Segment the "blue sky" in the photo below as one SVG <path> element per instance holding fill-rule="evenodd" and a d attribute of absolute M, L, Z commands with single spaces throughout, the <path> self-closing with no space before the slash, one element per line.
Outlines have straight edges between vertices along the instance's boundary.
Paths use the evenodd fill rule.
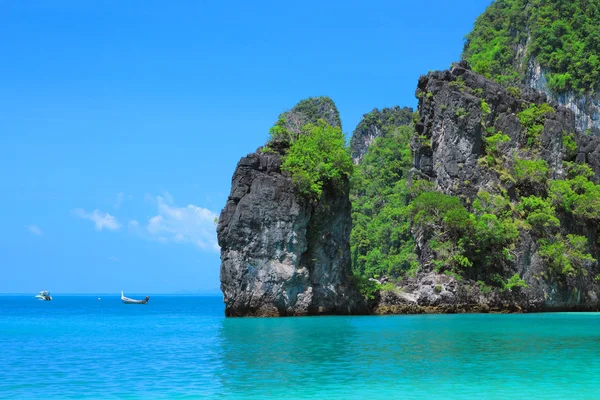
<path fill-rule="evenodd" d="M 58 293 L 116 293 L 122 289 L 132 293 L 170 293 L 186 290 L 215 291 L 219 286 L 219 256 L 213 222 L 228 198 L 232 173 L 239 158 L 263 144 L 276 117 L 304 97 L 324 95 L 332 97 L 340 110 L 344 131 L 350 134 L 363 115 L 376 107 L 416 106 L 414 95 L 418 77 L 433 69 L 444 69 L 460 57 L 464 36 L 490 1 L 342 1 L 308 0 L 300 2 L 264 1 L 158 1 L 0 0 L 0 51 L 0 175 L 2 179 L 0 246 L 0 293 L 30 293 L 45 289 Z"/>

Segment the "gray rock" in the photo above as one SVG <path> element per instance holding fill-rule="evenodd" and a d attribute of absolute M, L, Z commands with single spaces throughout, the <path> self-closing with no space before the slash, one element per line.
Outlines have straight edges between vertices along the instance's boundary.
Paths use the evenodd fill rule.
<path fill-rule="evenodd" d="M 434 253 L 429 247 L 429 234 L 412 227 L 421 269 L 417 276 L 404 278 L 393 291 L 380 291 L 368 305 L 355 287 L 351 278 L 349 240 L 351 222 L 348 183 L 336 188 L 326 187 L 318 203 L 309 202 L 297 194 L 290 179 L 280 171 L 281 155 L 276 153 L 264 153 L 259 151 L 241 159 L 233 176 L 231 193 L 221 215 L 217 229 L 221 255 L 221 286 L 228 316 L 275 316 L 374 313 L 378 314 L 484 312 L 521 312 L 600 309 L 599 283 L 594 279 L 600 272 L 596 262 L 586 266 L 586 275 L 558 280 L 547 274 L 547 267 L 538 253 L 537 239 L 528 231 L 522 229 L 511 261 L 497 267 L 504 277 L 517 273 L 530 287 L 503 292 L 480 284 L 471 276 L 461 280 L 436 272 L 433 266 Z M 415 124 L 415 135 L 411 145 L 414 156 L 414 167 L 409 174 L 414 179 L 426 179 L 434 183 L 436 190 L 459 197 L 467 207 L 471 204 L 480 190 L 496 193 L 504 192 L 515 201 L 520 190 L 513 181 L 479 162 L 485 152 L 485 131 L 490 127 L 509 136 L 510 141 L 499 146 L 505 169 L 511 169 L 515 152 L 527 156 L 544 158 L 550 167 L 553 178 L 563 178 L 562 160 L 587 162 L 596 173 L 595 180 L 600 181 L 600 139 L 577 132 L 574 113 L 549 100 L 557 112 L 548 114 L 539 141 L 537 154 L 527 154 L 527 138 L 516 114 L 532 103 L 539 104 L 548 101 L 546 94 L 524 88 L 517 98 L 499 85 L 474 73 L 462 62 L 448 71 L 434 72 L 420 78 L 418 88 L 420 120 Z M 339 124 L 339 116 L 326 100 L 306 103 L 285 114 L 287 123 L 303 123 L 320 119 Z M 560 215 L 562 234 L 574 233 L 588 237 L 593 257 L 600 258 L 596 224 L 581 224 L 566 215 Z M 379 121 L 356 131 L 353 147 L 355 161 L 360 159 L 368 146 L 380 133 Z M 562 139 L 564 134 L 573 134 L 578 146 L 576 154 L 567 154 Z M 482 110 L 482 99 L 490 106 L 490 113 L 486 115 Z M 293 124 L 285 129 L 298 129 Z"/>
<path fill-rule="evenodd" d="M 595 135 L 600 135 L 600 93 L 594 93 L 582 94 L 572 91 L 568 91 L 564 93 L 554 93 L 551 91 L 546 78 L 548 72 L 543 69 L 536 60 L 532 58 L 528 64 L 525 76 L 525 84 L 530 87 L 544 93 L 558 103 L 572 111 L 574 116 L 576 129 L 581 133 L 590 132 Z"/>
<path fill-rule="evenodd" d="M 305 199 L 297 193 L 290 178 L 281 172 L 281 156 L 276 153 L 259 151 L 241 159 L 233 175 L 231 193 L 221 214 L 217 228 L 218 239 L 221 250 L 221 286 L 226 307 L 225 312 L 227 316 L 282 316 L 367 313 L 366 304 L 353 285 L 350 269 L 350 255 L 351 207 L 349 199 L 349 185 L 347 181 L 340 187 L 325 187 L 319 201 L 314 203 Z M 333 114 L 319 102 L 310 110 L 325 113 L 326 119 Z"/>
<path fill-rule="evenodd" d="M 424 176 L 435 183 L 436 190 L 461 198 L 468 208 L 480 189 L 497 194 L 504 190 L 516 201 L 514 182 L 478 162 L 485 152 L 484 143 L 485 128 L 491 126 L 510 137 L 510 141 L 499 146 L 504 158 L 504 167 L 508 170 L 512 168 L 513 154 L 527 155 L 527 139 L 516 114 L 533 103 L 538 104 L 549 101 L 544 93 L 523 89 L 520 97 L 515 97 L 501 86 L 470 71 L 463 62 L 448 71 L 434 72 L 420 78 L 418 88 L 420 120 L 416 124 L 416 132 L 412 145 L 416 178 Z M 514 293 L 487 289 L 484 294 L 474 280 L 468 278 L 460 281 L 437 273 L 433 270 L 434 253 L 429 248 L 429 238 L 426 233 L 412 228 L 423 272 L 414 278 L 405 279 L 399 286 L 398 293 L 383 293 L 373 308 L 375 313 L 416 312 L 452 312 L 598 310 L 600 306 L 597 294 L 600 286 L 594 279 L 600 271 L 596 262 L 589 265 L 585 276 L 556 280 L 547 273 L 547 267 L 539 255 L 537 243 L 528 231 L 521 230 L 512 261 L 503 266 L 502 276 L 510 276 L 516 273 L 530 286 L 526 289 L 516 289 Z M 547 114 L 544 129 L 539 139 L 538 154 L 530 156 L 543 158 L 549 165 L 553 179 L 564 178 L 562 162 L 569 157 L 563 145 L 563 134 L 573 134 L 578 144 L 576 159 L 580 162 L 587 162 L 596 172 L 596 181 L 600 176 L 600 139 L 577 133 L 574 112 L 550 101 L 556 112 Z M 597 225 L 584 226 L 569 220 L 569 216 L 561 215 L 561 230 L 564 235 L 571 233 L 589 237 L 593 257 L 600 258 L 600 252 L 596 243 Z M 487 116 L 482 112 L 481 101 L 488 103 L 491 112 Z"/>

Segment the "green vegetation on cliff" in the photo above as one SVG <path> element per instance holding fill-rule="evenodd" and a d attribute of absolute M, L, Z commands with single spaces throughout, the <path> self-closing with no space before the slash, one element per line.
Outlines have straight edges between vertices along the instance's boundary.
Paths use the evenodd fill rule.
<path fill-rule="evenodd" d="M 474 112 L 457 114 L 463 107 L 459 105 L 455 110 L 439 109 L 448 124 L 461 123 L 467 118 L 480 121 L 483 139 L 480 152 L 470 167 L 475 175 L 487 176 L 487 183 L 472 188 L 469 181 L 447 186 L 443 194 L 437 178 L 412 170 L 414 157 L 411 146 L 427 153 L 433 152 L 433 139 L 425 134 L 417 134 L 414 127 L 406 124 L 406 118 L 381 120 L 382 113 L 368 113 L 355 134 L 361 138 L 375 126 L 377 135 L 356 167 L 353 163 L 332 102 L 318 98 L 315 105 L 310 98 L 282 115 L 271 131 L 271 138 L 265 149 L 282 155 L 282 170 L 290 176 L 299 193 L 314 202 L 318 202 L 324 189 L 344 185 L 351 177 L 352 229 L 350 242 L 353 273 L 366 296 L 370 296 L 382 286 L 368 279 L 386 276 L 394 281 L 421 271 L 436 271 L 461 279 L 476 281 L 483 290 L 513 291 L 528 288 L 527 283 L 520 277 L 515 263 L 523 249 L 523 239 L 544 264 L 543 277 L 557 281 L 586 276 L 596 261 L 592 255 L 594 246 L 576 225 L 593 225 L 600 222 L 600 186 L 593 182 L 594 173 L 588 165 L 574 163 L 578 147 L 573 133 L 560 132 L 555 156 L 566 160 L 559 172 L 541 157 L 548 140 L 548 127 L 555 125 L 561 115 L 546 103 L 535 104 L 524 101 L 516 90 L 506 90 L 507 95 L 521 102 L 518 109 L 511 111 L 517 127 L 503 133 L 494 127 L 498 116 L 482 89 L 472 88 L 468 92 L 481 98 Z M 465 89 L 453 84 L 444 89 L 464 95 Z M 435 101 L 433 94 L 421 97 L 421 104 Z"/>
<path fill-rule="evenodd" d="M 345 138 L 340 128 L 331 126 L 321 119 L 316 125 L 308 124 L 302 128 L 302 134 L 291 145 L 282 165 L 282 170 L 289 173 L 295 186 L 301 194 L 316 201 L 320 198 L 325 185 L 331 185 L 336 186 L 344 183 L 353 171 L 353 163 L 346 147 Z"/>
<path fill-rule="evenodd" d="M 481 191 L 473 205 L 473 212 L 469 212 L 458 197 L 446 195 L 435 191 L 420 194 L 414 201 L 412 208 L 414 227 L 430 238 L 429 246 L 435 253 L 434 268 L 439 271 L 447 271 L 460 276 L 466 275 L 472 278 L 484 279 L 496 271 L 501 271 L 505 261 L 510 261 L 514 243 L 518 236 L 518 230 L 511 213 L 509 201 L 500 196 L 496 196 Z"/>
<path fill-rule="evenodd" d="M 468 285 L 476 282 L 482 292 L 494 290 L 500 292 L 526 290 L 534 279 L 548 280 L 563 286 L 596 273 L 600 212 L 600 186 L 595 183 L 596 176 L 588 165 L 574 162 L 580 152 L 577 137 L 564 114 L 545 103 L 537 103 L 515 88 L 487 87 L 481 78 L 456 70 L 456 77 L 440 73 L 421 80 L 418 93 L 419 109 L 428 116 L 418 119 L 414 129 L 407 126 L 391 129 L 371 143 L 352 177 L 353 229 L 351 236 L 352 268 L 367 294 L 383 286 L 367 280 L 385 275 L 392 282 L 419 272 L 434 271 L 452 276 Z M 504 104 L 511 104 L 510 109 L 503 109 Z M 478 153 L 469 153 L 469 146 Z"/>
<path fill-rule="evenodd" d="M 593 176 L 593 172 L 588 165 L 565 162 L 565 168 L 567 171 L 567 179 L 552 181 L 550 185 L 550 199 L 556 207 L 582 221 L 592 223 L 600 223 L 600 186 L 589 180 Z"/>
<path fill-rule="evenodd" d="M 495 0 L 476 21 L 473 30 L 467 37 L 463 58 L 469 62 L 474 71 L 506 85 L 515 84 L 522 82 L 530 60 L 534 59 L 546 71 L 549 87 L 557 93 L 572 89 L 579 92 L 597 91 L 600 78 L 600 0 Z"/>
<path fill-rule="evenodd" d="M 354 132 L 351 139 L 350 145 L 352 156 L 355 162 L 359 162 L 366 153 L 369 146 L 372 142 L 376 138 L 387 134 L 389 130 L 395 127 L 411 125 L 413 118 L 413 110 L 407 107 L 401 108 L 396 106 L 391 108 L 375 109 L 364 115 Z"/>
<path fill-rule="evenodd" d="M 341 128 L 341 122 L 338 110 L 332 99 L 328 97 L 311 97 L 300 101 L 296 106 L 280 115 L 277 121 L 270 130 L 270 137 L 267 145 L 264 151 L 274 151 L 282 154 L 286 154 L 290 147 L 303 133 L 304 127 L 309 124 L 315 125 L 322 121 L 331 126 Z"/>
<path fill-rule="evenodd" d="M 409 207 L 410 195 L 406 180 L 408 171 L 413 163 L 409 145 L 413 132 L 412 126 L 393 127 L 388 125 L 383 136 L 376 139 L 357 168 L 352 181 L 353 229 L 351 236 L 351 246 L 353 269 L 355 273 L 368 278 L 381 275 L 401 276 L 407 271 L 418 267 L 417 257 L 414 253 L 414 242 L 410 229 L 410 211 Z"/>
<path fill-rule="evenodd" d="M 271 128 L 269 141 L 262 151 L 280 153 L 283 158 L 281 169 L 290 175 L 295 186 L 302 195 L 313 201 L 318 201 L 325 186 L 329 185 L 335 187 L 344 183 L 352 175 L 353 165 L 342 130 L 338 111 L 333 101 L 327 97 L 316 97 L 302 100 L 295 107 L 281 115 L 275 125 Z"/>

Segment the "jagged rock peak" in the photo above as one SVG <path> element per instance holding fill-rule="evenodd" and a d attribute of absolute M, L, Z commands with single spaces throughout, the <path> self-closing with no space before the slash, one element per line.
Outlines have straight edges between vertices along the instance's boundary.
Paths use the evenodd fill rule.
<path fill-rule="evenodd" d="M 349 182 L 347 176 L 335 184 L 325 184 L 318 200 L 310 199 L 300 194 L 289 176 L 281 171 L 283 156 L 294 138 L 289 135 L 306 134 L 302 126 L 322 120 L 339 127 L 339 113 L 329 98 L 305 99 L 291 110 L 282 115 L 267 147 L 241 159 L 233 175 L 231 193 L 219 219 L 217 230 L 219 244 L 221 248 L 221 286 L 226 306 L 226 316 L 287 316 L 333 314 L 357 314 L 366 312 L 366 306 L 354 285 L 350 268 L 351 205 L 349 198 Z"/>
<path fill-rule="evenodd" d="M 413 109 L 408 107 L 403 107 L 395 106 L 391 108 L 375 109 L 369 113 L 363 115 L 363 118 L 357 126 L 353 133 L 350 144 L 352 157 L 355 164 L 360 162 L 375 139 L 382 136 L 400 126 L 412 125 Z"/>

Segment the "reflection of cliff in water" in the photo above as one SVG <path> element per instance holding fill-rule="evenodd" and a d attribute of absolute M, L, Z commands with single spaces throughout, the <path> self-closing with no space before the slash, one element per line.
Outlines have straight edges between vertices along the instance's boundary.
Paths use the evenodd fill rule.
<path fill-rule="evenodd" d="M 357 364 L 358 355 L 353 345 L 356 341 L 356 330 L 353 322 L 357 318 L 349 317 L 311 317 L 303 318 L 265 319 L 261 318 L 245 319 L 223 319 L 219 335 L 223 367 L 216 375 L 226 395 L 246 398 L 254 396 L 261 398 L 288 393 L 299 393 L 310 396 L 311 391 L 315 394 L 323 389 L 323 384 L 332 383 L 343 386 L 356 383 L 356 377 L 348 373 L 349 368 Z"/>

